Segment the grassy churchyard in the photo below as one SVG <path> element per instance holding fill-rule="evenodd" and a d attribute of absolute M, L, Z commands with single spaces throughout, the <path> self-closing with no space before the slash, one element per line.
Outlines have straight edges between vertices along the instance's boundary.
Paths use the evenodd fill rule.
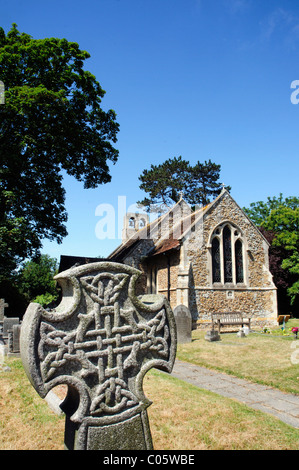
<path fill-rule="evenodd" d="M 263 332 L 250 333 L 246 338 L 238 338 L 235 333 L 221 334 L 221 341 L 212 343 L 204 341 L 205 332 L 200 330 L 193 331 L 192 343 L 180 345 L 177 354 L 177 358 L 183 361 L 192 363 L 239 377 L 257 383 L 272 386 L 284 392 L 299 394 L 299 333 L 298 339 L 294 341 L 294 336 L 290 330 L 293 327 L 299 326 L 299 320 L 294 319 L 287 322 L 285 332 L 279 327 Z"/>
<path fill-rule="evenodd" d="M 153 401 L 148 411 L 155 450 L 294 450 L 299 448 L 299 430 L 285 424 L 272 416 L 252 409 L 234 400 L 205 391 L 153 369 L 144 378 L 144 389 L 147 397 Z M 210 343 L 204 340 L 205 331 L 194 331 L 192 343 L 178 346 L 177 358 L 189 362 L 224 372 L 259 383 L 270 385 L 283 391 L 299 394 L 299 351 L 299 339 L 295 340 L 288 330 L 293 326 L 299 326 L 299 319 L 287 322 L 285 335 L 279 328 L 268 333 L 251 333 L 247 338 L 238 338 L 235 333 L 222 334 L 220 342 Z M 49 450 L 63 449 L 64 431 L 64 417 L 59 417 L 52 412 L 45 401 L 40 398 L 29 383 L 22 366 L 20 359 L 5 358 L 4 366 L 9 366 L 10 370 L 3 367 L 0 372 L 0 450 L 28 450 L 32 449 Z"/>

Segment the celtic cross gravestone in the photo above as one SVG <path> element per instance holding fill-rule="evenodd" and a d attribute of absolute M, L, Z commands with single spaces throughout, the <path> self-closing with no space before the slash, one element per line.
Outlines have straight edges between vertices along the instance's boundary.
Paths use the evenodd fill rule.
<path fill-rule="evenodd" d="M 176 330 L 174 317 L 166 299 L 161 296 L 147 296 L 144 302 L 135 296 L 135 284 L 141 272 L 131 267 L 117 263 L 99 262 L 73 268 L 57 275 L 56 278 L 63 290 L 62 302 L 55 310 L 47 311 L 37 304 L 30 304 L 23 319 L 21 330 L 21 355 L 24 367 L 30 381 L 39 394 L 44 398 L 55 385 L 64 384 L 68 385 L 68 395 L 61 406 L 66 415 L 65 448 L 70 449 L 93 450 L 140 450 L 153 448 L 146 408 L 152 403 L 145 397 L 142 387 L 144 375 L 152 366 L 171 373 L 176 353 Z"/>

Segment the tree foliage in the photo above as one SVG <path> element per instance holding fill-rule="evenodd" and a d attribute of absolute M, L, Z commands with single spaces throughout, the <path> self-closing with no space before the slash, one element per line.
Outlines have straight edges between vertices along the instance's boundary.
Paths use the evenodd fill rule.
<path fill-rule="evenodd" d="M 58 298 L 58 292 L 55 280 L 53 279 L 58 270 L 57 260 L 47 255 L 41 255 L 40 257 L 34 260 L 27 261 L 22 267 L 22 268 L 18 274 L 16 283 L 20 292 L 24 295 L 28 302 L 34 301 L 39 296 L 46 296 L 50 302 Z"/>
<path fill-rule="evenodd" d="M 245 212 L 255 224 L 256 226 L 261 227 L 267 228 L 269 231 L 268 222 L 268 218 L 272 210 L 277 209 L 281 206 L 284 207 L 288 207 L 292 209 L 296 209 L 298 202 L 298 198 L 294 197 L 288 197 L 284 199 L 283 195 L 281 192 L 278 197 L 268 197 L 266 202 L 262 201 L 254 202 L 249 205 L 249 208 L 244 208 Z"/>
<path fill-rule="evenodd" d="M 0 269 L 0 278 L 17 266 L 20 260 L 37 253 L 44 238 L 60 242 L 67 233 L 65 225 L 67 218 L 65 206 L 65 191 L 63 187 L 63 171 L 82 182 L 85 188 L 93 188 L 110 181 L 109 162 L 116 163 L 119 152 L 113 147 L 119 128 L 114 110 L 102 111 L 101 102 L 105 92 L 92 74 L 84 69 L 84 61 L 90 57 L 88 52 L 80 50 L 77 43 L 57 38 L 34 39 L 28 34 L 19 32 L 15 23 L 7 34 L 0 27 L 0 80 L 5 84 L 5 104 L 0 105 Z M 7 257 L 9 263 L 3 264 Z"/>
<path fill-rule="evenodd" d="M 142 201 L 137 202 L 148 210 L 156 205 L 164 204 L 168 206 L 179 201 L 181 192 L 183 192 L 184 199 L 192 205 L 201 204 L 206 205 L 209 201 L 211 196 L 215 197 L 220 193 L 222 186 L 218 181 L 220 176 L 220 171 L 221 167 L 210 160 L 203 163 L 198 162 L 193 166 L 187 161 L 180 156 L 167 160 L 163 163 L 158 165 L 151 165 L 149 170 L 145 169 L 139 177 L 141 182 L 140 189 L 144 190 L 148 195 Z"/>
<path fill-rule="evenodd" d="M 272 210 L 267 220 L 268 229 L 275 232 L 275 237 L 273 241 L 273 245 L 282 247 L 288 252 L 287 257 L 282 262 L 282 267 L 296 277 L 296 281 L 289 287 L 288 291 L 293 302 L 299 294 L 299 199 L 294 197 L 295 198 L 289 198 L 292 205 L 285 206 L 281 205 L 277 208 Z"/>
<path fill-rule="evenodd" d="M 299 198 L 295 197 L 288 197 L 284 199 L 281 193 L 278 198 L 275 197 L 271 198 L 269 196 L 267 202 L 258 201 L 260 202 L 250 204 L 250 208 L 244 210 L 254 222 L 264 230 L 273 234 L 272 241 L 272 247 L 280 249 L 281 255 L 281 268 L 285 269 L 292 277 L 293 283 L 288 287 L 288 291 L 293 303 L 299 295 Z"/>
<path fill-rule="evenodd" d="M 272 243 L 275 237 L 275 232 L 267 230 L 260 226 L 259 229 L 270 245 L 269 254 L 269 267 L 270 271 L 273 276 L 273 280 L 275 285 L 278 289 L 286 290 L 292 283 L 292 277 L 287 270 L 283 269 L 282 264 L 283 260 L 287 257 L 288 254 L 284 247 L 280 246 L 276 246 Z"/>

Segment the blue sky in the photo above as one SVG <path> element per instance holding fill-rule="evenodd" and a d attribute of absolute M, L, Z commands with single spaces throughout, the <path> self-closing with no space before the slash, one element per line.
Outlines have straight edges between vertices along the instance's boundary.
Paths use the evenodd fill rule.
<path fill-rule="evenodd" d="M 96 76 L 106 94 L 102 102 L 104 110 L 115 109 L 120 127 L 118 138 L 119 161 L 111 167 L 112 182 L 92 190 L 84 190 L 82 185 L 69 176 L 65 177 L 66 206 L 69 217 L 67 225 L 69 234 L 61 245 L 45 241 L 43 251 L 59 259 L 61 254 L 83 256 L 106 256 L 118 245 L 119 221 L 118 201 L 121 196 L 127 208 L 145 196 L 139 188 L 138 177 L 144 169 L 178 155 L 193 163 L 210 159 L 221 166 L 221 181 L 232 187 L 231 194 L 241 207 L 270 196 L 298 196 L 298 169 L 299 105 L 291 103 L 291 83 L 299 78 L 299 2 L 292 0 L 181 0 L 65 0 L 46 2 L 31 0 L 1 0 L 1 25 L 7 33 L 14 21 L 20 29 L 35 38 L 62 37 L 78 43 L 81 48 L 92 54 L 84 66 Z M 95 208 L 104 204 L 109 205 L 115 209 L 115 238 L 98 240 L 95 229 L 102 218 Z"/>

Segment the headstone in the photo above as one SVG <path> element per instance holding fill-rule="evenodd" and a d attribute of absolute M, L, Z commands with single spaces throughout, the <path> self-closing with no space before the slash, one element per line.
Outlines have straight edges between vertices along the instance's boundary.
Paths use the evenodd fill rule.
<path fill-rule="evenodd" d="M 212 329 L 208 331 L 205 336 L 205 340 L 211 342 L 215 341 L 219 341 L 221 340 L 219 332 L 213 329 Z"/>
<path fill-rule="evenodd" d="M 4 312 L 5 308 L 9 306 L 2 297 L 0 300 L 0 323 L 3 323 L 4 317 Z"/>
<path fill-rule="evenodd" d="M 59 384 L 67 384 L 69 393 L 61 406 L 66 415 L 65 448 L 72 450 L 152 450 L 152 441 L 146 408 L 152 403 L 145 397 L 142 387 L 144 375 L 152 366 L 171 373 L 176 353 L 176 334 L 175 321 L 170 307 L 164 296 L 155 297 L 152 302 L 144 303 L 135 296 L 135 284 L 141 272 L 127 265 L 107 262 L 100 262 L 72 268 L 59 274 L 55 278 L 61 285 L 63 292 L 62 302 L 55 310 L 45 311 L 39 304 L 31 303 L 24 316 L 21 329 L 21 356 L 24 367 L 30 381 L 40 395 L 44 398 L 52 388 Z"/>
<path fill-rule="evenodd" d="M 13 347 L 13 333 L 12 329 L 10 330 L 8 330 L 7 335 L 7 343 L 8 353 L 12 353 Z"/>
<path fill-rule="evenodd" d="M 20 336 L 21 324 L 13 324 L 12 329 L 8 331 L 8 355 L 15 355 L 20 353 Z"/>
<path fill-rule="evenodd" d="M 186 306 L 181 304 L 175 307 L 173 311 L 176 323 L 177 331 L 177 340 L 178 344 L 183 343 L 187 343 L 192 341 L 192 318 L 189 310 Z"/>
<path fill-rule="evenodd" d="M 4 317 L 3 326 L 3 338 L 7 339 L 8 337 L 8 331 L 12 329 L 14 325 L 18 325 L 20 321 L 18 317 Z"/>

